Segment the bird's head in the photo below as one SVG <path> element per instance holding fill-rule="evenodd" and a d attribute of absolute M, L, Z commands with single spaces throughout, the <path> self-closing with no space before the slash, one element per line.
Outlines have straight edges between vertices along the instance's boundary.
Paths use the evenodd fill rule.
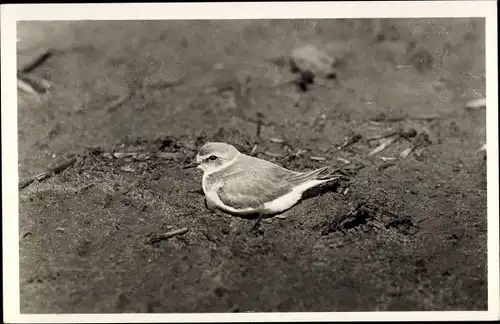
<path fill-rule="evenodd" d="M 217 171 L 231 164 L 234 160 L 240 153 L 235 147 L 229 144 L 224 143 L 220 142 L 209 142 L 204 145 L 200 148 L 198 153 L 194 162 L 190 164 L 185 166 L 184 168 L 192 168 L 196 167 L 204 171 L 204 173 L 209 174 Z"/>

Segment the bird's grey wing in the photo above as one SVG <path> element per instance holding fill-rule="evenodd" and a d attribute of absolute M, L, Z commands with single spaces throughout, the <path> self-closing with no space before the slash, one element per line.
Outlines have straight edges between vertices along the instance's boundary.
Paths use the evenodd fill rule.
<path fill-rule="evenodd" d="M 309 172 L 299 173 L 293 173 L 287 174 L 284 178 L 284 180 L 291 184 L 291 185 L 296 186 L 306 182 L 310 180 L 317 179 L 322 179 L 320 176 L 324 171 L 328 169 L 328 167 L 322 167 L 324 168 L 317 169 Z"/>
<path fill-rule="evenodd" d="M 223 184 L 217 191 L 219 198 L 224 204 L 237 209 L 248 208 L 256 208 L 260 207 L 265 203 L 272 201 L 291 191 L 293 186 L 285 180 L 286 170 L 276 166 L 276 168 L 273 167 L 261 169 L 255 168 L 252 173 L 240 170 L 236 168 L 223 179 Z"/>
<path fill-rule="evenodd" d="M 324 180 L 329 181 L 336 180 L 342 177 L 341 173 L 340 173 L 338 168 L 334 168 L 329 166 L 326 166 L 309 172 L 290 174 L 286 175 L 286 181 L 295 186 L 299 185 L 313 179 L 318 180 Z"/>

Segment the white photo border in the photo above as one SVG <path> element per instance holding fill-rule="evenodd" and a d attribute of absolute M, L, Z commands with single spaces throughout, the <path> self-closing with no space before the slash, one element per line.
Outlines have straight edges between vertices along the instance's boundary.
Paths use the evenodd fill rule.
<path fill-rule="evenodd" d="M 371 2 L 298 2 L 194 3 L 136 4 L 126 3 L 90 4 L 21 4 L 1 5 L 1 83 L 2 105 L 1 113 L 2 139 L 2 196 L 4 311 L 4 322 L 15 323 L 58 323 L 73 322 L 77 323 L 142 322 L 188 322 L 301 321 L 383 321 L 410 320 L 416 321 L 471 320 L 490 320 L 499 319 L 499 260 L 498 149 L 498 57 L 496 1 L 375 1 Z M 36 315 L 20 314 L 19 269 L 18 172 L 17 137 L 16 36 L 16 23 L 20 21 L 43 20 L 148 20 L 221 19 L 267 19 L 362 18 L 428 18 L 456 17 L 484 17 L 486 25 L 486 52 L 487 134 L 488 156 L 487 160 L 488 252 L 488 311 L 460 312 L 360 312 L 246 313 L 220 314 L 216 313 L 182 314 L 58 314 Z"/>

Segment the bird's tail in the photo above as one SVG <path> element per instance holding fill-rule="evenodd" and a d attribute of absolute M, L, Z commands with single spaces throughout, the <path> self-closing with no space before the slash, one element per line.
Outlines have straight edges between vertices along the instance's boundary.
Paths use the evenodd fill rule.
<path fill-rule="evenodd" d="M 355 171 L 353 172 L 352 170 L 348 171 L 341 168 L 336 168 L 329 166 L 328 166 L 316 170 L 312 172 L 317 172 L 315 179 L 320 180 L 324 180 L 331 181 L 341 179 L 349 179 L 353 176 L 355 175 Z"/>
<path fill-rule="evenodd" d="M 287 181 L 294 185 L 299 185 L 308 181 L 313 180 L 332 181 L 340 179 L 344 177 L 339 170 L 340 169 L 334 169 L 331 167 L 324 167 L 309 172 L 301 173 L 296 173 L 287 179 Z"/>

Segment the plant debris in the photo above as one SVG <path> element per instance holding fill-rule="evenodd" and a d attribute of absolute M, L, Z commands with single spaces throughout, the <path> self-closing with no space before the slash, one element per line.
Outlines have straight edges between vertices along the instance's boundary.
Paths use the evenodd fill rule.
<path fill-rule="evenodd" d="M 132 93 L 129 93 L 122 95 L 109 103 L 104 109 L 109 112 L 112 112 L 122 105 L 127 101 L 132 98 Z"/>
<path fill-rule="evenodd" d="M 478 99 L 472 100 L 466 103 L 465 106 L 466 109 L 473 110 L 484 108 L 486 107 L 486 98 L 480 98 Z"/>
<path fill-rule="evenodd" d="M 338 148 L 339 151 L 345 149 L 345 148 L 358 142 L 363 138 L 361 134 L 355 134 L 350 137 L 340 146 Z"/>
<path fill-rule="evenodd" d="M 312 159 L 310 160 L 317 161 L 322 161 L 320 162 L 326 161 L 326 158 L 318 156 L 312 156 L 308 158 Z"/>
<path fill-rule="evenodd" d="M 377 158 L 379 158 L 379 159 L 385 162 L 389 161 L 393 161 L 397 159 L 393 157 L 387 157 L 381 156 Z"/>
<path fill-rule="evenodd" d="M 40 182 L 50 178 L 51 177 L 56 174 L 60 173 L 72 165 L 77 161 L 77 157 L 74 157 L 70 159 L 62 162 L 52 167 L 47 171 L 30 178 L 20 181 L 19 186 L 18 184 L 19 190 L 23 189 L 28 186 L 35 181 L 35 180 Z"/>
<path fill-rule="evenodd" d="M 394 228 L 406 235 L 411 235 L 415 233 L 414 229 L 418 227 L 413 223 L 412 218 L 406 215 L 398 215 L 378 207 L 366 202 L 360 202 L 349 212 L 333 219 L 321 232 L 322 236 L 339 231 L 346 235 L 348 230 L 374 222 L 382 223 L 378 225 L 374 224 L 372 225 L 379 228 L 381 226 L 387 229 Z"/>
<path fill-rule="evenodd" d="M 384 140 L 381 144 L 369 153 L 368 156 L 371 156 L 381 152 L 397 141 L 399 138 L 399 136 L 395 136 Z"/>
<path fill-rule="evenodd" d="M 346 165 L 351 163 L 352 162 L 348 160 L 341 157 L 337 157 L 337 158 L 336 160 L 345 164 L 346 164 Z"/>
<path fill-rule="evenodd" d="M 19 69 L 20 73 L 26 73 L 26 74 L 31 72 L 48 60 L 49 58 L 53 56 L 55 52 L 54 50 L 49 48 L 50 49 L 45 49 L 43 50 L 35 56 L 33 60 Z"/>
<path fill-rule="evenodd" d="M 173 237 L 186 234 L 189 230 L 188 228 L 183 228 L 175 230 L 166 233 L 160 234 L 151 234 L 147 236 L 151 236 L 147 239 L 147 244 L 154 244 L 162 241 L 167 240 Z"/>
<path fill-rule="evenodd" d="M 281 144 L 285 143 L 285 140 L 278 138 L 270 138 L 269 141 L 273 143 Z"/>

